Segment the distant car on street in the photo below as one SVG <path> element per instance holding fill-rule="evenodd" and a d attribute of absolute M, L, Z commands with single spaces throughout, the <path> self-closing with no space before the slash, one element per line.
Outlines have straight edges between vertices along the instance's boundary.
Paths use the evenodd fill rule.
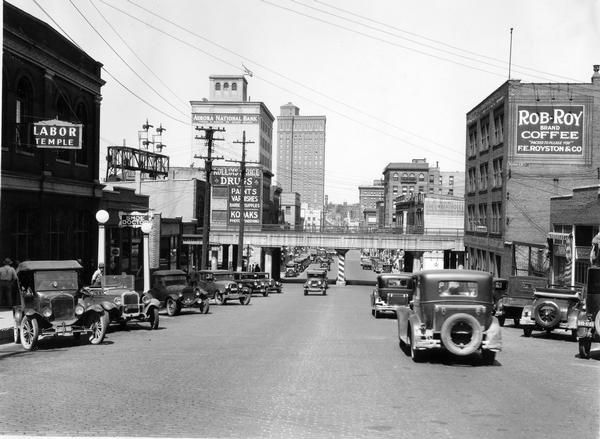
<path fill-rule="evenodd" d="M 377 276 L 376 285 L 371 295 L 371 310 L 372 314 L 375 318 L 379 318 L 380 313 L 392 313 L 395 315 L 397 306 L 407 306 L 412 299 L 413 291 L 413 282 L 411 273 L 399 273 L 395 274 L 381 274 Z"/>
<path fill-rule="evenodd" d="M 304 291 L 304 295 L 308 295 L 309 293 L 316 292 L 320 293 L 323 295 L 327 294 L 328 285 L 327 270 L 321 269 L 313 269 L 307 271 L 307 279 L 303 287 Z"/>
<path fill-rule="evenodd" d="M 25 350 L 34 350 L 41 338 L 57 336 L 72 336 L 77 339 L 83 334 L 87 335 L 90 343 L 95 345 L 102 343 L 109 324 L 108 313 L 98 304 L 88 302 L 80 296 L 82 267 L 77 261 L 71 260 L 63 261 L 28 261 L 20 263 L 17 269 L 17 284 L 19 295 L 19 303 L 13 308 L 14 326 L 14 343 L 20 343 Z"/>
<path fill-rule="evenodd" d="M 198 286 L 192 286 L 188 281 L 186 272 L 179 270 L 157 270 L 152 273 L 151 278 L 151 288 L 148 294 L 157 299 L 166 310 L 169 316 L 175 316 L 179 314 L 183 308 L 197 308 L 203 314 L 208 313 L 210 307 L 208 293 Z"/>
<path fill-rule="evenodd" d="M 401 348 L 409 351 L 414 362 L 426 361 L 429 350 L 436 349 L 443 349 L 457 356 L 468 356 L 480 350 L 483 363 L 494 364 L 496 353 L 502 349 L 501 328 L 493 314 L 493 294 L 492 275 L 486 272 L 460 269 L 426 270 L 414 274 L 414 295 L 408 306 L 397 307 L 398 333 Z"/>
<path fill-rule="evenodd" d="M 495 287 L 494 301 L 495 305 L 495 314 L 498 319 L 500 325 L 504 326 L 506 319 L 513 319 L 515 325 L 519 325 L 523 309 L 527 305 L 531 304 L 535 288 L 544 287 L 548 284 L 546 278 L 529 276 L 510 276 L 504 292 L 499 290 L 505 285 L 499 285 L 500 289 Z M 502 279 L 497 280 L 502 282 Z"/>
<path fill-rule="evenodd" d="M 234 272 L 234 279 L 239 283 L 250 290 L 252 294 L 261 294 L 265 297 L 269 295 L 270 290 L 267 285 L 268 283 L 263 275 L 258 272 L 245 272 Z"/>
<path fill-rule="evenodd" d="M 209 296 L 212 294 L 217 304 L 224 305 L 233 300 L 237 300 L 242 305 L 247 305 L 251 302 L 252 293 L 250 289 L 234 278 L 234 272 L 227 270 L 199 270 L 194 273 L 194 278 L 199 286 L 208 292 Z"/>
<path fill-rule="evenodd" d="M 363 256 L 362 258 L 361 256 L 360 262 L 361 268 L 364 270 L 370 270 L 373 268 L 373 264 L 371 258 L 369 257 Z"/>

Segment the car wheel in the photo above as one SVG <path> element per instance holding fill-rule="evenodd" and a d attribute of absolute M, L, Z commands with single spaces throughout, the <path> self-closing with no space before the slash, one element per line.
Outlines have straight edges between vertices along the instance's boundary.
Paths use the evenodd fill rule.
<path fill-rule="evenodd" d="M 481 326 L 475 317 L 469 314 L 463 313 L 458 313 L 452 315 L 443 322 L 441 329 L 441 339 L 444 346 L 448 351 L 456 355 L 463 356 L 469 355 L 476 351 L 480 347 L 483 337 L 483 332 Z"/>
<path fill-rule="evenodd" d="M 505 317 L 503 316 L 499 316 L 497 317 L 499 325 L 502 327 L 504 326 L 505 322 Z"/>
<path fill-rule="evenodd" d="M 304 290 L 304 295 L 307 296 L 308 295 L 308 291 L 306 290 Z"/>
<path fill-rule="evenodd" d="M 90 325 L 91 333 L 89 337 L 90 343 L 94 345 L 100 344 L 103 340 L 105 336 L 109 323 L 109 318 L 106 312 L 98 313 L 94 313 L 90 317 Z"/>
<path fill-rule="evenodd" d="M 579 352 L 580 358 L 587 359 L 591 358 L 591 342 L 592 342 L 591 338 L 585 338 L 579 339 Z"/>
<path fill-rule="evenodd" d="M 39 335 L 39 326 L 37 318 L 24 316 L 21 321 L 20 327 L 21 341 L 23 348 L 29 351 L 33 350 L 36 346 L 38 341 Z"/>
<path fill-rule="evenodd" d="M 127 320 L 125 319 L 121 319 L 119 322 L 119 326 L 121 330 L 126 330 L 127 328 Z"/>
<path fill-rule="evenodd" d="M 268 290 L 267 292 L 266 290 L 263 294 L 263 297 L 267 297 L 269 294 Z"/>
<path fill-rule="evenodd" d="M 380 313 L 376 308 L 374 311 L 374 314 L 373 314 L 375 318 L 376 319 L 378 319 L 380 317 Z"/>
<path fill-rule="evenodd" d="M 202 299 L 199 309 L 202 314 L 207 314 L 209 310 L 210 306 L 209 300 L 207 299 Z"/>
<path fill-rule="evenodd" d="M 533 330 L 533 328 L 531 327 L 524 327 L 523 329 L 525 338 L 526 337 L 531 337 Z"/>
<path fill-rule="evenodd" d="M 217 305 L 224 305 L 225 303 L 225 301 L 222 293 L 219 292 L 215 294 L 215 301 Z"/>
<path fill-rule="evenodd" d="M 252 295 L 250 293 L 247 294 L 241 297 L 240 298 L 239 300 L 241 305 L 247 305 L 250 303 Z"/>
<path fill-rule="evenodd" d="M 482 360 L 484 364 L 488 365 L 492 365 L 495 363 L 496 353 L 497 352 L 493 351 L 485 349 L 486 350 L 482 350 L 481 355 Z"/>
<path fill-rule="evenodd" d="M 535 306 L 533 313 L 536 323 L 545 329 L 552 329 L 559 323 L 560 319 L 560 311 L 558 307 L 554 302 L 548 301 L 543 301 Z"/>
<path fill-rule="evenodd" d="M 170 316 L 175 316 L 179 314 L 180 310 L 180 308 L 178 304 L 174 299 L 170 298 L 168 298 L 166 302 L 166 306 L 167 314 Z"/>
<path fill-rule="evenodd" d="M 371 312 L 372 316 L 375 317 L 375 311 L 372 307 Z"/>
<path fill-rule="evenodd" d="M 514 318 L 513 320 L 515 328 L 516 326 L 517 328 L 520 324 L 520 318 Z"/>
<path fill-rule="evenodd" d="M 414 362 L 419 363 L 424 362 L 427 356 L 427 352 L 422 350 L 419 350 L 415 349 L 415 345 L 412 333 L 412 328 L 409 327 L 409 335 L 410 349 L 410 353 L 411 357 Z"/>
<path fill-rule="evenodd" d="M 152 307 L 149 311 L 149 317 L 150 329 L 153 330 L 158 328 L 159 326 L 159 311 L 157 307 Z"/>

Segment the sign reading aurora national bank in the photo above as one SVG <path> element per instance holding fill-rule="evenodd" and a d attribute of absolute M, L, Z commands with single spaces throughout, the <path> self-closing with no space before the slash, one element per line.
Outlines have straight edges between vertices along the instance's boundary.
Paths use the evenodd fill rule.
<path fill-rule="evenodd" d="M 259 114 L 242 114 L 220 113 L 192 113 L 192 123 L 195 124 L 259 124 Z"/>
<path fill-rule="evenodd" d="M 583 140 L 585 113 L 583 105 L 517 105 L 516 155 L 556 155 L 576 157 L 583 157 Z"/>

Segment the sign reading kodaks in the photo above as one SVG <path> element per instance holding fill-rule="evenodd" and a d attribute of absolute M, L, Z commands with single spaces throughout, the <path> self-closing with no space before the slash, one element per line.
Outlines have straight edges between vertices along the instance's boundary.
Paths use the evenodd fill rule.
<path fill-rule="evenodd" d="M 56 119 L 33 123 L 33 135 L 35 142 L 36 148 L 69 149 L 82 149 L 82 124 L 75 124 Z"/>
<path fill-rule="evenodd" d="M 517 128 L 516 155 L 556 155 L 576 157 L 583 156 L 583 142 L 585 113 L 583 105 L 517 105 Z"/>

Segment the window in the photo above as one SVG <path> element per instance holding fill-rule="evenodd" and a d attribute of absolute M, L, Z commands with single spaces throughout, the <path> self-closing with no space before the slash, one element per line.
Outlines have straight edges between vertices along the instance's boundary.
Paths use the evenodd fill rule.
<path fill-rule="evenodd" d="M 452 188 L 448 190 L 448 195 L 454 195 L 454 188 L 453 190 Z"/>
<path fill-rule="evenodd" d="M 226 81 L 223 85 L 223 89 L 224 91 L 229 89 L 229 83 L 227 82 Z"/>
<path fill-rule="evenodd" d="M 502 143 L 503 143 L 503 126 L 504 118 L 503 113 L 499 113 L 494 116 L 494 135 L 495 145 Z"/>
<path fill-rule="evenodd" d="M 487 205 L 484 203 L 480 204 L 479 205 L 479 226 L 482 226 L 487 228 Z"/>
<path fill-rule="evenodd" d="M 402 186 L 402 195 L 406 195 L 407 193 L 407 186 Z"/>
<path fill-rule="evenodd" d="M 399 177 L 398 174 L 399 173 L 394 172 L 393 175 L 393 180 L 396 181 L 397 181 Z"/>
<path fill-rule="evenodd" d="M 471 156 L 475 156 L 476 152 L 477 138 L 477 134 L 476 125 L 474 124 L 469 127 L 468 132 L 468 155 Z"/>
<path fill-rule="evenodd" d="M 476 297 L 478 294 L 478 286 L 477 282 L 467 281 L 440 281 L 438 284 L 438 291 L 440 296 L 457 296 Z"/>
<path fill-rule="evenodd" d="M 454 176 L 449 176 L 449 186 L 453 186 L 454 184 Z"/>
<path fill-rule="evenodd" d="M 434 194 L 434 189 L 433 187 L 429 187 L 429 194 Z"/>
<path fill-rule="evenodd" d="M 486 118 L 485 121 L 481 121 L 481 151 L 483 151 L 488 150 L 490 145 L 489 138 L 489 118 Z"/>
<path fill-rule="evenodd" d="M 56 109 L 57 115 L 59 120 L 66 121 L 72 120 L 75 115 L 73 114 L 70 103 L 66 99 L 63 91 L 59 91 L 59 96 L 56 105 Z M 56 156 L 57 160 L 66 161 L 70 161 L 70 150 L 66 149 L 59 149 Z"/>
<path fill-rule="evenodd" d="M 475 192 L 477 187 L 476 182 L 477 181 L 476 176 L 476 168 L 473 167 L 468 170 L 468 176 L 467 189 L 469 193 Z"/>
<path fill-rule="evenodd" d="M 479 183 L 479 189 L 480 191 L 485 190 L 487 190 L 488 180 L 488 163 L 484 163 L 480 165 L 479 178 L 480 176 Z"/>
<path fill-rule="evenodd" d="M 221 86 L 220 82 L 216 82 L 215 85 L 215 90 L 219 91 L 221 90 Z"/>
<path fill-rule="evenodd" d="M 416 178 L 415 177 L 415 174 L 414 173 L 410 173 L 409 177 L 412 179 Z"/>
<path fill-rule="evenodd" d="M 429 183 L 433 184 L 435 180 L 434 181 L 434 176 L 435 175 L 431 174 L 429 176 Z"/>
<path fill-rule="evenodd" d="M 393 195 L 396 195 L 398 192 L 398 186 L 393 186 Z"/>
<path fill-rule="evenodd" d="M 502 213 L 502 203 L 492 203 L 492 210 L 490 226 L 490 233 L 501 233 Z"/>
<path fill-rule="evenodd" d="M 493 161 L 493 187 L 498 188 L 502 187 L 502 168 L 503 162 L 502 158 L 498 158 Z"/>
<path fill-rule="evenodd" d="M 418 192 L 421 193 L 419 194 L 424 193 L 424 186 L 419 185 L 418 188 Z"/>
<path fill-rule="evenodd" d="M 477 217 L 475 207 L 475 205 L 468 205 L 467 210 L 467 230 L 470 231 L 474 231 L 477 223 Z"/>
<path fill-rule="evenodd" d="M 84 103 L 80 103 L 77 107 L 76 115 L 77 114 L 78 123 L 82 124 L 81 150 L 75 150 L 75 157 L 76 163 L 84 165 L 88 164 L 88 148 L 87 135 L 88 131 L 87 127 L 88 123 L 87 114 Z"/>
<path fill-rule="evenodd" d="M 419 181 L 421 182 L 425 180 L 425 177 L 423 173 L 420 173 L 418 179 L 419 177 Z"/>
<path fill-rule="evenodd" d="M 231 90 L 233 91 L 237 91 L 237 83 L 232 83 L 231 86 Z"/>
<path fill-rule="evenodd" d="M 15 145 L 18 150 L 32 152 L 32 140 L 30 137 L 30 130 L 29 126 L 33 113 L 33 90 L 30 82 L 27 79 L 23 78 L 19 82 L 17 88 L 17 92 L 15 108 Z"/>

